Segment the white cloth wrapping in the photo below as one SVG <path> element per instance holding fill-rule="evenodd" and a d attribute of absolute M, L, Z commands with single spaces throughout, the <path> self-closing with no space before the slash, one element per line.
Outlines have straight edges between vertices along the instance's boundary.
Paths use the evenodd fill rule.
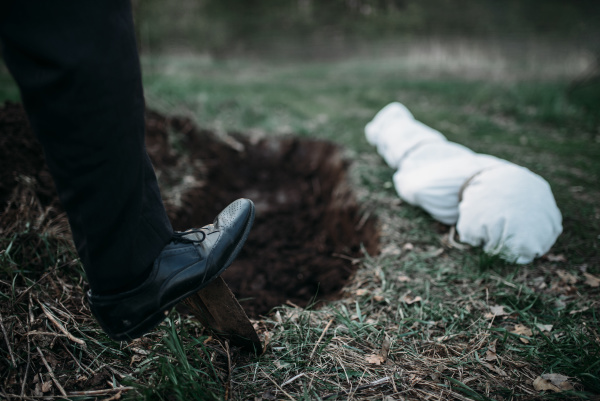
<path fill-rule="evenodd" d="M 420 146 L 408 154 L 393 178 L 395 188 L 401 198 L 412 205 L 420 206 L 440 222 L 450 225 L 456 224 L 459 214 L 458 206 L 460 187 L 473 175 L 486 168 L 507 162 L 492 156 L 479 155 L 464 146 L 446 141 L 445 142 L 427 143 Z"/>
<path fill-rule="evenodd" d="M 518 263 L 528 263 L 548 252 L 562 231 L 562 216 L 556 204 L 549 184 L 540 176 L 523 167 L 508 163 L 501 166 L 484 170 L 473 178 L 464 189 L 459 207 L 459 218 L 456 226 L 461 241 L 476 246 L 482 245 L 485 253 L 498 255 L 507 260 Z"/>
<path fill-rule="evenodd" d="M 414 120 L 413 116 L 404 105 L 394 102 L 382 109 L 375 117 L 365 128 L 366 136 L 370 144 L 376 146 L 378 152 L 384 159 L 389 166 L 393 168 L 398 168 L 404 157 L 414 148 L 426 142 L 435 142 L 446 141 L 444 135 L 418 121 Z"/>
<path fill-rule="evenodd" d="M 489 155 L 477 154 L 464 146 L 450 142 L 439 132 L 417 121 L 404 105 L 394 102 L 383 108 L 364 129 L 368 142 L 377 147 L 378 152 L 390 167 L 397 169 L 393 179 L 396 190 L 400 197 L 410 204 L 422 207 L 436 219 L 446 224 L 456 224 L 461 241 L 477 246 L 482 245 L 486 253 L 499 254 L 505 259 L 519 263 L 528 263 L 547 252 L 562 231 L 562 218 L 547 182 L 527 169 Z M 461 204 L 459 208 L 459 193 L 466 182 Z"/>

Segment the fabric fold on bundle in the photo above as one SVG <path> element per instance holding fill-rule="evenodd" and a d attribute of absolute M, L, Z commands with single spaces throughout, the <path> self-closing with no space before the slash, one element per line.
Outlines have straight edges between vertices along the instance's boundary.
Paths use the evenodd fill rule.
<path fill-rule="evenodd" d="M 443 224 L 456 225 L 461 241 L 476 246 L 482 246 L 486 253 L 499 255 L 510 262 L 527 263 L 548 252 L 562 231 L 562 217 L 556 204 L 549 185 L 544 179 L 525 168 L 490 155 L 478 154 L 464 146 L 449 141 L 438 131 L 416 120 L 404 105 L 394 102 L 383 108 L 365 128 L 366 139 L 374 146 L 389 166 L 397 170 L 393 177 L 394 185 L 399 196 L 409 204 L 421 207 Z"/>

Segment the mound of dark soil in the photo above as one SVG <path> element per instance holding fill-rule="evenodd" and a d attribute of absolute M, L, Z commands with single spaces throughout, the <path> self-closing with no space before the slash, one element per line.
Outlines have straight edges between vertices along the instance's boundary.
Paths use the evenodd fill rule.
<path fill-rule="evenodd" d="M 166 206 L 176 230 L 198 227 L 211 222 L 221 209 L 237 198 L 244 197 L 254 200 L 257 210 L 255 225 L 241 254 L 223 276 L 250 316 L 266 313 L 273 307 L 289 301 L 304 307 L 313 297 L 328 299 L 335 297 L 353 271 L 352 259 L 361 256 L 361 244 L 371 253 L 376 253 L 378 237 L 374 220 L 362 219 L 358 205 L 346 180 L 346 163 L 339 148 L 331 143 L 292 137 L 259 139 L 239 134 L 220 136 L 196 128 L 188 118 L 166 117 L 154 112 L 147 112 L 147 147 L 156 169 L 166 202 Z M 0 201 L 3 207 L 25 176 L 39 183 L 35 187 L 41 202 L 46 205 L 58 205 L 40 146 L 32 134 L 21 106 L 7 103 L 0 111 Z"/>

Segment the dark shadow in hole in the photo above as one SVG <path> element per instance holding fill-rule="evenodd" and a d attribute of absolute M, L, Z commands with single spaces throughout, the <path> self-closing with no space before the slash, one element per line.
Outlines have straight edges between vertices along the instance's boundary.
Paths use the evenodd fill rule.
<path fill-rule="evenodd" d="M 201 164 L 194 172 L 195 178 L 201 185 L 186 191 L 182 196 L 182 206 L 169 210 L 175 230 L 201 226 L 212 221 L 219 211 L 236 198 L 245 197 L 255 201 L 256 217 L 254 227 L 242 252 L 223 277 L 240 301 L 249 316 L 254 317 L 288 301 L 304 307 L 316 294 L 318 299 L 334 299 L 357 267 L 350 260 L 362 256 L 361 245 L 371 254 L 377 253 L 378 233 L 374 219 L 361 219 L 361 212 L 347 179 L 347 162 L 343 157 L 340 147 L 330 142 L 293 137 L 256 139 L 238 134 L 219 139 L 212 133 L 195 129 L 188 119 L 169 119 L 170 128 L 182 134 L 182 144 L 192 162 L 200 160 Z"/>

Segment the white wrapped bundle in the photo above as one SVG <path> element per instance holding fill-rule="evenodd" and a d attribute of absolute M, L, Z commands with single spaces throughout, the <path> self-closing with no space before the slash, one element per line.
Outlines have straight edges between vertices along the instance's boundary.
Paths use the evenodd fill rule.
<path fill-rule="evenodd" d="M 436 219 L 446 224 L 456 224 L 461 241 L 477 246 L 482 244 L 486 253 L 499 254 L 504 258 L 519 263 L 527 263 L 548 251 L 562 231 L 562 218 L 547 182 L 530 171 L 493 156 L 478 154 L 463 146 L 450 142 L 439 132 L 415 120 L 406 107 L 396 101 L 383 108 L 365 128 L 367 140 L 374 145 L 390 167 L 398 169 L 393 178 L 395 187 L 400 197 L 410 204 L 422 207 Z M 462 201 L 459 206 L 459 193 L 466 183 Z"/>
<path fill-rule="evenodd" d="M 399 170 L 394 174 L 393 181 L 397 192 L 402 199 L 413 205 L 420 206 L 440 222 L 451 225 L 456 224 L 458 217 L 459 192 L 462 185 L 472 176 L 481 170 L 507 162 L 492 156 L 476 154 L 464 146 L 450 142 L 441 142 L 430 144 L 424 144 L 409 154 L 403 161 Z"/>
<path fill-rule="evenodd" d="M 365 128 L 366 136 L 370 144 L 377 146 L 378 153 L 382 156 L 388 165 L 393 168 L 398 168 L 404 157 L 413 149 L 426 142 L 435 142 L 446 141 L 446 138 L 439 132 L 414 119 L 412 115 L 408 109 L 400 103 L 394 102 L 383 108 Z"/>
<path fill-rule="evenodd" d="M 531 262 L 535 258 L 547 253 L 562 231 L 562 216 L 556 204 L 549 184 L 541 177 L 522 167 L 512 164 L 504 165 L 486 170 L 475 176 L 465 187 L 459 207 L 459 214 L 457 228 L 461 241 L 476 246 L 483 245 L 484 251 L 490 254 L 498 254 L 504 259 L 522 264 Z"/>

